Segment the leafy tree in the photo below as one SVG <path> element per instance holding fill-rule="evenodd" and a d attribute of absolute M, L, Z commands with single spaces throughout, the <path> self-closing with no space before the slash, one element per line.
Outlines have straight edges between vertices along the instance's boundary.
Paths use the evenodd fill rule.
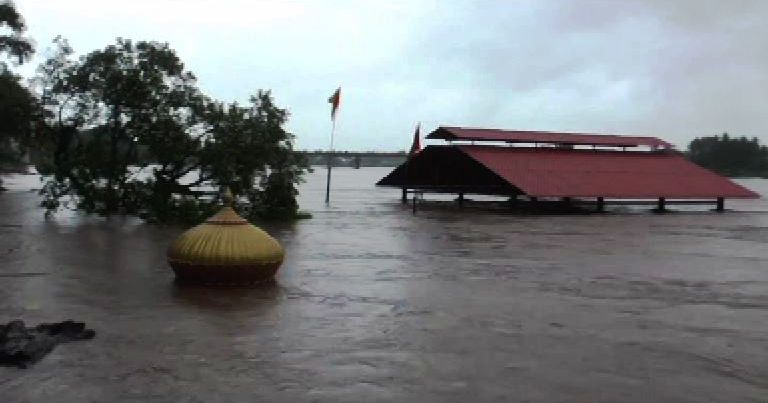
<path fill-rule="evenodd" d="M 58 40 L 58 52 L 40 67 L 37 81 L 43 101 L 50 114 L 48 125 L 51 130 L 52 155 L 49 166 L 44 164 L 41 171 L 53 175 L 43 189 L 44 205 L 51 210 L 58 208 L 62 199 L 74 201 L 77 208 L 106 215 L 118 213 L 139 214 L 143 199 L 139 194 L 148 185 L 137 178 L 136 169 L 145 168 L 147 164 L 139 161 L 139 150 L 153 144 L 157 149 L 169 141 L 177 141 L 180 148 L 194 141 L 193 137 L 177 133 L 187 129 L 186 117 L 199 96 L 192 74 L 185 71 L 182 63 L 168 45 L 151 42 L 140 42 L 118 39 L 116 44 L 90 53 L 76 62 L 69 59 L 71 50 L 64 41 Z M 169 161 L 178 156 L 163 152 L 164 159 L 158 176 L 170 175 L 184 161 Z"/>
<path fill-rule="evenodd" d="M 259 92 L 248 107 L 212 101 L 199 92 L 194 78 L 168 44 L 117 39 L 117 43 L 73 61 L 69 57 L 71 51 L 64 41 L 58 40 L 58 53 L 41 66 L 36 83 L 48 112 L 49 157 L 41 166 L 41 171 L 52 176 L 43 189 L 44 205 L 51 213 L 66 203 L 90 213 L 109 214 L 134 214 L 156 221 L 198 221 L 211 213 L 216 201 L 219 186 L 228 185 L 251 204 L 242 210 L 249 218 L 290 217 L 296 214 L 296 186 L 304 170 L 303 162 L 292 150 L 292 136 L 282 129 L 289 114 L 275 106 L 269 92 Z"/>
<path fill-rule="evenodd" d="M 697 138 L 690 142 L 687 153 L 688 159 L 702 166 L 727 176 L 759 176 L 768 177 L 768 147 L 760 144 L 758 138 L 733 137 L 725 133 L 721 136 L 713 136 Z"/>
<path fill-rule="evenodd" d="M 44 174 L 57 173 L 56 179 L 60 181 L 65 180 L 63 174 L 69 172 L 72 168 L 73 161 L 69 157 L 79 128 L 84 123 L 78 112 L 83 109 L 86 105 L 74 103 L 78 99 L 68 77 L 74 75 L 75 63 L 71 58 L 73 51 L 66 40 L 59 36 L 53 40 L 55 47 L 52 51 L 53 55 L 37 67 L 37 74 L 31 81 L 33 90 L 38 94 L 42 106 L 45 123 L 37 132 L 38 140 L 35 145 L 41 152 L 36 157 L 37 169 Z"/>
<path fill-rule="evenodd" d="M 0 35 L 0 53 L 5 53 L 12 57 L 20 64 L 28 60 L 34 52 L 34 47 L 30 39 L 23 37 L 26 26 L 21 15 L 17 11 L 13 3 L 9 1 L 0 3 L 0 28 L 10 29 L 11 33 L 7 35 Z"/>
<path fill-rule="evenodd" d="M 33 132 L 33 126 L 38 116 L 39 111 L 36 100 L 26 87 L 21 84 L 20 78 L 12 73 L 6 63 L 0 61 L 0 168 L 18 165 L 25 146 L 30 142 Z M 11 34 L 0 35 L 0 53 L 11 57 L 19 64 L 27 60 L 33 54 L 33 47 L 30 41 L 22 36 L 26 28 L 22 19 L 11 2 L 0 3 L 0 28 L 9 29 Z M 0 179 L 0 190 L 2 182 Z"/>
<path fill-rule="evenodd" d="M 33 133 L 33 123 L 38 115 L 37 101 L 27 88 L 21 85 L 19 77 L 6 70 L 0 72 L 0 166 L 8 167 L 18 164 L 24 148 L 30 141 Z"/>
<path fill-rule="evenodd" d="M 236 194 L 241 195 L 248 201 L 247 207 L 241 206 L 245 215 L 252 219 L 263 218 L 286 218 L 294 216 L 298 209 L 295 198 L 298 193 L 296 186 L 307 167 L 305 157 L 293 151 L 293 136 L 282 128 L 288 117 L 288 112 L 276 106 L 269 91 L 259 91 L 250 100 L 250 105 L 242 107 L 235 103 L 227 105 L 216 103 L 209 104 L 206 110 L 207 134 L 201 155 L 201 181 L 209 181 L 217 185 L 229 185 Z"/>

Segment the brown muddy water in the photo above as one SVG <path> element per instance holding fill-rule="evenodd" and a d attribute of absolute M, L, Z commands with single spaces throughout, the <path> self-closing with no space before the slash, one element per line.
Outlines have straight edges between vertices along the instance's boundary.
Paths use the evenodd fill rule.
<path fill-rule="evenodd" d="M 323 206 L 324 170 L 317 170 L 302 187 L 301 206 L 314 214 L 314 219 L 265 228 L 282 242 L 288 253 L 275 285 L 250 289 L 177 288 L 165 260 L 165 247 L 184 229 L 146 224 L 134 219 L 83 218 L 69 213 L 47 221 L 35 206 L 34 177 L 11 177 L 6 184 L 13 190 L 0 194 L 0 322 L 20 318 L 30 323 L 80 319 L 98 332 L 94 340 L 61 345 L 29 370 L 0 367 L 0 402 L 361 402 L 365 401 L 462 402 L 526 401 L 535 402 L 768 402 L 768 200 L 727 202 L 732 211 L 720 215 L 699 208 L 659 216 L 642 210 L 617 210 L 607 215 L 531 216 L 479 209 L 426 206 L 415 216 L 399 202 L 399 191 L 372 186 L 388 169 L 335 169 L 331 207 Z M 768 196 L 767 180 L 742 180 L 746 186 Z"/>

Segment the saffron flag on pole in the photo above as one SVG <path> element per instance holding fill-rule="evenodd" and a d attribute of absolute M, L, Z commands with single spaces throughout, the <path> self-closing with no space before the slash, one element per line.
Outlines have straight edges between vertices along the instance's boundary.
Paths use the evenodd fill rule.
<path fill-rule="evenodd" d="M 408 154 L 409 158 L 421 151 L 420 134 L 420 123 L 418 123 L 416 127 L 412 144 L 411 148 Z"/>
<path fill-rule="evenodd" d="M 328 102 L 332 104 L 331 119 L 335 120 L 336 113 L 338 108 L 339 108 L 341 95 L 341 89 L 340 87 L 335 90 L 335 91 L 331 97 L 329 97 Z"/>

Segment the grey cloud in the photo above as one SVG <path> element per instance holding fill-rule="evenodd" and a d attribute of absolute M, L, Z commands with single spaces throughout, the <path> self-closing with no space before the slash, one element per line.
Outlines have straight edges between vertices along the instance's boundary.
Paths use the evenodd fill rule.
<path fill-rule="evenodd" d="M 757 1 L 722 2 L 718 1 L 550 1 L 532 3 L 521 12 L 518 2 L 480 2 L 460 9 L 438 10 L 421 43 L 414 47 L 414 53 L 427 52 L 423 59 L 426 65 L 435 65 L 448 74 L 435 76 L 464 93 L 469 102 L 461 106 L 471 110 L 469 120 L 480 125 L 488 121 L 507 127 L 585 131 L 612 131 L 659 135 L 682 145 L 695 135 L 706 135 L 725 130 L 766 139 L 765 131 L 768 121 L 759 113 L 766 101 L 767 29 L 759 22 L 768 10 L 768 3 Z M 530 110 L 519 109 L 531 100 Z M 463 77 L 458 80 L 450 80 L 450 76 Z"/>
<path fill-rule="evenodd" d="M 210 21 L 200 14 L 187 19 L 181 12 L 179 24 L 167 24 L 171 17 L 157 16 L 149 22 L 137 16 L 123 18 L 120 24 L 102 20 L 112 14 L 104 11 L 88 29 L 61 23 L 79 16 L 57 17 L 64 9 L 45 14 L 46 7 L 36 7 L 26 16 L 33 35 L 36 27 L 45 27 L 48 36 L 64 33 L 81 52 L 103 46 L 116 36 L 169 41 L 199 76 L 201 86 L 215 98 L 244 100 L 255 88 L 271 88 L 278 101 L 292 111 L 290 127 L 297 135 L 300 148 L 326 148 L 330 126 L 327 98 L 337 85 L 344 87 L 337 142 L 342 149 L 405 149 L 409 144 L 414 124 L 421 120 L 427 130 L 443 124 L 529 129 L 604 132 L 657 135 L 683 146 L 695 136 L 714 134 L 726 130 L 735 134 L 760 137 L 768 143 L 768 120 L 762 111 L 768 100 L 768 27 L 760 21 L 768 14 L 768 2 L 739 0 L 595 0 L 327 2 L 296 2 L 276 12 L 268 2 L 226 1 L 225 15 Z M 94 1 L 90 8 L 105 7 Z M 39 44 L 50 38 L 37 37 Z"/>

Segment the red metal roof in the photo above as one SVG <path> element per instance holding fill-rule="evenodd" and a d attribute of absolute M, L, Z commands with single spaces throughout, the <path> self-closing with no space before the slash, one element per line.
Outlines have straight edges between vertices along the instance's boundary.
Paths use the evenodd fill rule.
<path fill-rule="evenodd" d="M 440 127 L 425 137 L 429 139 L 487 141 L 502 141 L 510 143 L 546 143 L 570 145 L 597 145 L 602 146 L 625 147 L 648 146 L 654 148 L 673 148 L 673 145 L 658 138 L 652 137 L 608 135 L 576 133 L 564 133 L 540 131 L 527 131 L 471 128 L 451 127 Z"/>
<path fill-rule="evenodd" d="M 462 145 L 459 149 L 528 195 L 538 197 L 598 197 L 631 199 L 666 197 L 671 199 L 730 198 L 757 198 L 759 195 L 723 177 L 690 162 L 677 152 L 634 152 L 579 150 L 567 150 L 551 148 L 532 148 Z"/>

